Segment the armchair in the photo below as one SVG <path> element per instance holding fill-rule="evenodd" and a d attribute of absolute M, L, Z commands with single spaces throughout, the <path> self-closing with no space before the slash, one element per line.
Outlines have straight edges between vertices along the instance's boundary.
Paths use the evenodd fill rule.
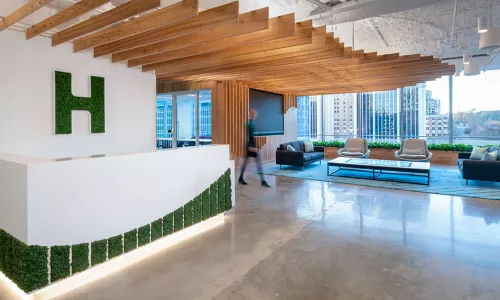
<path fill-rule="evenodd" d="M 364 158 L 368 158 L 370 154 L 370 150 L 368 148 L 368 143 L 366 139 L 362 138 L 348 138 L 347 140 L 344 148 L 338 150 L 338 155 L 341 157 L 349 157 Z"/>
<path fill-rule="evenodd" d="M 399 150 L 395 152 L 395 156 L 398 160 L 403 161 L 425 162 L 429 162 L 432 157 L 432 153 L 429 152 L 426 140 L 420 139 L 407 139 L 402 142 Z"/>

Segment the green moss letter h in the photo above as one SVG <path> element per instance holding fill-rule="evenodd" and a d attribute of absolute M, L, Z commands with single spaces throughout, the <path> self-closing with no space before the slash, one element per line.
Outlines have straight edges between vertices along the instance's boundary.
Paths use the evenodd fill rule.
<path fill-rule="evenodd" d="M 77 97 L 72 94 L 72 79 L 70 73 L 61 72 L 55 71 L 55 134 L 72 134 L 72 111 L 89 111 L 91 118 L 91 133 L 105 133 L 105 103 L 104 78 L 100 77 L 91 76 L 91 97 Z"/>

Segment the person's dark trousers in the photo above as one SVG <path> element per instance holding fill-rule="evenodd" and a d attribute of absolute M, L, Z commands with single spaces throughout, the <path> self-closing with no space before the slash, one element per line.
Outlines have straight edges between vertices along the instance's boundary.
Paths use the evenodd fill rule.
<path fill-rule="evenodd" d="M 262 182 L 266 182 L 265 181 L 263 174 L 262 167 L 260 162 L 260 158 L 257 152 L 247 151 L 247 154 L 244 163 L 242 167 L 241 174 L 239 178 L 242 179 L 243 179 L 244 173 L 250 157 L 251 157 L 255 158 L 257 166 L 257 170 L 260 176 Z"/>

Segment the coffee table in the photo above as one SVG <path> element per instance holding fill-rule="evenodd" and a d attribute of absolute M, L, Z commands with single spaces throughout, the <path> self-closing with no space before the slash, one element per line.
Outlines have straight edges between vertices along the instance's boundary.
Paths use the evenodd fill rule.
<path fill-rule="evenodd" d="M 327 175 L 332 176 L 339 171 L 343 169 L 356 170 L 372 173 L 372 179 L 375 180 L 385 174 L 409 175 L 427 177 L 427 183 L 421 183 L 395 180 L 379 179 L 383 180 L 395 182 L 412 183 L 430 185 L 430 162 L 424 162 L 397 161 L 387 160 L 364 159 L 358 158 L 340 157 L 327 162 Z M 330 167 L 337 167 L 336 171 L 330 172 Z M 338 174 L 334 176 L 343 176 Z"/>

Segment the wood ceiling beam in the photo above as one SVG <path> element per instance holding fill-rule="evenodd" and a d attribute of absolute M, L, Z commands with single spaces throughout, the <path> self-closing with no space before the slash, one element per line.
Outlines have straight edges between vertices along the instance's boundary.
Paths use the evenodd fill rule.
<path fill-rule="evenodd" d="M 116 53 L 112 55 L 112 62 L 116 62 L 126 60 L 133 60 L 129 65 L 131 66 L 157 62 L 162 53 L 205 43 L 212 41 L 225 39 L 268 29 L 269 17 L 269 9 L 267 7 L 240 15 L 237 22 L 223 25 L 209 30 L 202 30 L 190 34 L 148 45 Z M 144 59 L 134 60 L 137 58 L 142 58 Z"/>
<path fill-rule="evenodd" d="M 233 47 L 231 48 L 209 53 L 198 55 L 172 60 L 166 61 L 158 68 L 153 68 L 157 70 L 177 66 L 188 66 L 209 61 L 216 61 L 221 63 L 237 56 L 248 55 L 263 52 L 267 52 L 284 48 L 298 46 L 307 46 L 311 44 L 312 40 L 312 31 L 313 33 L 312 20 L 295 24 L 294 35 L 289 37 L 286 37 L 254 44 Z M 272 23 L 279 21 L 276 19 L 270 19 L 270 27 L 277 26 Z"/>
<path fill-rule="evenodd" d="M 137 34 L 186 19 L 198 15 L 198 0 L 184 0 L 184 1 L 165 7 L 134 19 L 88 35 L 74 41 L 74 51 L 76 52 L 93 47 L 94 47 Z M 150 1 L 154 1 L 156 5 L 161 0 L 138 0 L 145 4 Z"/>
<path fill-rule="evenodd" d="M 287 47 L 266 51 L 259 52 L 236 56 L 207 60 L 202 61 L 198 63 L 189 64 L 174 66 L 168 68 L 156 70 L 156 74 L 168 74 L 183 73 L 192 74 L 205 73 L 214 70 L 220 70 L 235 67 L 247 66 L 256 63 L 263 63 L 267 61 L 277 61 L 278 59 L 293 58 L 300 54 L 304 55 L 305 54 L 313 55 L 319 53 L 329 54 L 330 52 L 326 45 L 326 29 L 324 25 L 320 28 L 313 28 L 312 37 L 312 43 L 297 46 Z M 296 36 L 299 34 L 296 28 Z"/>
<path fill-rule="evenodd" d="M 418 58 L 414 56 L 408 57 L 402 57 L 391 61 L 387 60 L 380 62 L 372 62 L 368 64 L 361 64 L 356 60 L 347 60 L 337 57 L 330 57 L 326 59 L 318 59 L 313 56 L 309 58 L 300 59 L 296 61 L 290 59 L 289 62 L 273 63 L 264 65 L 262 64 L 257 64 L 253 66 L 244 66 L 243 72 L 239 69 L 228 69 L 215 71 L 214 73 L 205 74 L 201 73 L 188 79 L 192 80 L 198 78 L 213 78 L 213 75 L 220 75 L 226 79 L 223 80 L 239 80 L 243 78 L 237 74 L 246 74 L 246 78 L 261 78 L 268 74 L 272 76 L 283 76 L 283 68 L 288 67 L 292 67 L 296 71 L 302 72 L 310 68 L 323 67 L 327 66 L 331 71 L 345 71 L 347 67 L 351 70 L 373 70 L 384 69 L 388 66 L 397 65 L 410 66 L 422 64 L 435 64 L 432 57 Z M 171 76 L 160 74 L 158 77 L 162 79 L 171 79 L 176 77 Z M 188 78 L 182 78 L 185 80 Z M 220 80 L 223 78 L 217 78 Z"/>
<path fill-rule="evenodd" d="M 0 20 L 0 31 L 4 30 L 12 25 L 28 16 L 41 8 L 45 5 L 53 1 L 54 0 L 30 0 L 18 9 L 9 15 Z"/>
<path fill-rule="evenodd" d="M 90 33 L 123 20 L 134 16 L 159 6 L 161 2 L 156 0 L 149 0 L 145 1 L 141 0 L 133 0 L 131 1 L 95 16 L 85 21 L 81 22 L 52 35 L 52 47 L 68 41 L 72 40 Z"/>
<path fill-rule="evenodd" d="M 31 27 L 26 30 L 26 38 L 30 39 L 43 33 L 51 29 L 63 24 L 84 14 L 109 2 L 111 0 L 81 0 L 75 4 L 62 10 L 54 15 Z"/>
<path fill-rule="evenodd" d="M 294 35 L 295 29 L 294 18 L 294 14 L 287 15 L 275 18 L 269 20 L 269 27 L 268 29 L 238 36 L 210 42 L 188 48 L 162 53 L 155 57 L 155 61 L 151 62 L 148 58 L 148 64 L 143 66 L 143 71 L 149 71 L 163 68 L 167 61 L 195 55 L 227 49 L 237 46 L 248 45 L 281 38 Z M 129 61 L 129 66 L 140 65 L 144 63 L 143 58 Z M 308 37 L 312 38 L 312 30 Z"/>
<path fill-rule="evenodd" d="M 171 39 L 195 32 L 209 29 L 238 21 L 239 13 L 239 1 L 229 3 L 199 13 L 199 15 L 183 20 L 179 22 L 164 26 L 138 34 L 103 45 L 99 46 L 94 49 L 94 56 L 99 57 L 105 55 L 116 53 L 165 40 Z"/>

